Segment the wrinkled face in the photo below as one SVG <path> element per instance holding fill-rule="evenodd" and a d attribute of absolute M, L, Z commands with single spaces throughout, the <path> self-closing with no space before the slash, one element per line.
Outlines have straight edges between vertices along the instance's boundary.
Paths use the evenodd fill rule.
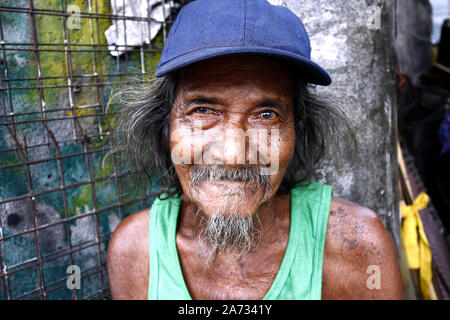
<path fill-rule="evenodd" d="M 184 192 L 194 204 L 209 216 L 218 212 L 226 216 L 235 211 L 246 218 L 253 216 L 263 204 L 275 195 L 293 155 L 295 135 L 293 117 L 293 77 L 287 66 L 273 58 L 255 55 L 235 55 L 211 59 L 193 64 L 180 70 L 179 74 L 177 94 L 171 116 L 170 141 L 171 156 Z"/>

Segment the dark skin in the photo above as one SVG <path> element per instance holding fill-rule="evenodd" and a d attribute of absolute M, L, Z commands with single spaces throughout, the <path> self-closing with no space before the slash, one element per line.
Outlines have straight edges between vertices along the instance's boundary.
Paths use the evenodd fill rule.
<path fill-rule="evenodd" d="M 217 134 L 231 128 L 246 130 L 253 128 L 280 129 L 279 170 L 269 178 L 272 188 L 271 201 L 262 203 L 263 191 L 253 192 L 243 185 L 246 201 L 238 204 L 246 214 L 253 217 L 257 211 L 262 223 L 262 238 L 256 247 L 248 254 L 238 259 L 232 255 L 225 254 L 217 255 L 210 267 L 205 268 L 205 257 L 200 247 L 209 245 L 199 235 L 198 219 L 194 219 L 198 206 L 203 210 L 201 214 L 208 215 L 218 208 L 225 210 L 226 206 L 220 197 L 220 192 L 227 188 L 236 187 L 237 182 L 202 183 L 195 193 L 187 188 L 195 164 L 177 164 L 175 167 L 184 191 L 177 227 L 176 242 L 185 282 L 193 299 L 262 299 L 272 285 L 285 253 L 289 235 L 290 217 L 290 196 L 276 193 L 292 156 L 295 133 L 293 126 L 293 77 L 288 67 L 273 58 L 241 55 L 212 59 L 183 68 L 179 75 L 179 87 L 171 118 L 171 136 L 176 129 L 189 130 L 193 120 L 201 120 L 204 136 L 201 141 L 195 141 L 202 147 L 198 150 L 204 152 Z M 344 199 L 332 197 L 326 235 L 323 269 L 322 299 L 402 299 L 402 283 L 394 245 L 377 214 L 368 209 Z M 114 232 L 108 250 L 108 272 L 113 299 L 147 299 L 149 262 L 148 249 L 148 220 L 151 213 L 148 209 L 132 215 L 123 220 Z M 380 267 L 380 288 L 370 290 L 367 286 L 367 279 L 371 276 L 366 271 L 371 264 Z M 237 145 L 231 143 L 226 146 L 223 154 L 211 152 L 213 158 L 233 158 L 240 150 Z M 171 149 L 180 144 L 193 144 L 189 139 L 179 139 L 171 142 Z M 230 166 L 238 166 L 238 163 L 226 163 Z"/>

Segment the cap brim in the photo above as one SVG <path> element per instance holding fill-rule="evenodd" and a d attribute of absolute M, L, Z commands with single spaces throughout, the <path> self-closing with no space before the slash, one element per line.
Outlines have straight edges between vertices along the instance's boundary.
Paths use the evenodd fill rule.
<path fill-rule="evenodd" d="M 195 62 L 201 61 L 215 57 L 233 54 L 248 53 L 263 54 L 273 56 L 283 59 L 295 65 L 302 74 L 302 78 L 309 83 L 311 83 L 326 86 L 331 84 L 331 78 L 327 72 L 311 60 L 299 55 L 297 55 L 287 51 L 270 48 L 254 46 L 247 46 L 243 47 L 232 47 L 206 48 L 187 53 L 165 62 L 164 64 L 158 66 L 154 76 L 158 78 Z"/>

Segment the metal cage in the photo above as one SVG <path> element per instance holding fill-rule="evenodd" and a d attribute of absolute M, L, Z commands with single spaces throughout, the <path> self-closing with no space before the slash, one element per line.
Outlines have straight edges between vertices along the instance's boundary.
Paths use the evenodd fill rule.
<path fill-rule="evenodd" d="M 129 188 L 130 173 L 113 157 L 108 157 L 108 153 L 114 145 L 110 135 L 115 110 L 105 112 L 113 89 L 134 79 L 144 79 L 152 76 L 168 31 L 176 13 L 182 5 L 181 1 L 147 0 L 129 1 L 121 0 L 90 0 L 86 1 L 50 0 L 0 0 L 0 11 L 0 200 L 0 299 L 109 299 L 110 294 L 106 269 L 106 250 L 112 231 L 125 216 L 150 206 L 153 195 L 149 190 L 134 190 Z M 123 8 L 123 1 L 126 5 L 133 2 L 148 8 L 144 14 L 133 15 Z M 115 24 L 116 44 L 108 43 L 104 32 Z M 142 44 L 130 43 L 130 38 L 148 28 Z M 76 270 L 72 266 L 79 267 L 80 285 L 70 285 Z M 153 18 L 152 12 L 163 9 L 162 19 Z"/>

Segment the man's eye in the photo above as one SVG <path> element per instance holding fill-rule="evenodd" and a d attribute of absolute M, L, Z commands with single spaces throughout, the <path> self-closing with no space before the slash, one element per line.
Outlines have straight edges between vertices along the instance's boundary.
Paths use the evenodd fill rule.
<path fill-rule="evenodd" d="M 276 118 L 277 116 L 277 115 L 274 111 L 268 110 L 261 112 L 259 116 L 262 118 L 260 119 L 267 120 L 272 120 Z"/>
<path fill-rule="evenodd" d="M 198 113 L 203 114 L 207 114 L 211 113 L 211 109 L 210 109 L 206 107 L 199 107 L 195 109 L 195 112 Z"/>

